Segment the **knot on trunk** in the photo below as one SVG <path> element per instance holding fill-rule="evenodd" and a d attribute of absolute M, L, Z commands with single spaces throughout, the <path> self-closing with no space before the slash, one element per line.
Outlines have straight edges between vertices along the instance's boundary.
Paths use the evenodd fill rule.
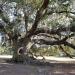
<path fill-rule="evenodd" d="M 23 55 L 24 53 L 24 47 L 20 47 L 17 52 L 19 56 L 20 55 Z"/>

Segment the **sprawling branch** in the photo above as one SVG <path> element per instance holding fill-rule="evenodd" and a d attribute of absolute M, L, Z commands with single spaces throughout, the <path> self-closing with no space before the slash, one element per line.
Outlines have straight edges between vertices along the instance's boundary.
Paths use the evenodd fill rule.
<path fill-rule="evenodd" d="M 75 49 L 75 45 L 74 45 L 70 43 L 65 41 L 64 45 L 66 45 L 74 49 Z"/>
<path fill-rule="evenodd" d="M 34 34 L 35 35 L 40 34 L 38 33 L 43 33 L 54 34 L 58 34 L 59 33 L 58 30 L 50 29 L 52 30 L 45 28 L 37 28 L 37 29 Z"/>
<path fill-rule="evenodd" d="M 59 49 L 66 54 L 66 56 L 70 57 L 71 59 L 72 57 L 72 56 L 64 50 L 63 46 L 62 45 L 58 45 Z M 58 37 L 57 39 L 56 37 L 55 39 L 59 41 Z M 70 35 L 68 36 L 70 37 L 74 34 Z M 68 38 L 67 36 L 66 39 Z"/>
<path fill-rule="evenodd" d="M 59 27 L 58 29 L 54 28 L 54 29 L 42 28 L 37 28 L 34 34 L 35 35 L 42 33 L 53 34 L 57 34 L 58 35 L 62 32 L 66 32 L 68 28 L 66 27 L 62 27 L 64 28 Z M 74 27 L 70 27 L 71 30 L 69 31 L 73 32 L 72 29 Z"/>
<path fill-rule="evenodd" d="M 63 44 L 65 46 L 71 47 L 71 48 L 75 49 L 75 45 L 72 44 L 66 41 L 66 38 L 56 41 L 51 41 L 43 39 L 40 39 L 36 41 L 34 39 L 34 41 L 39 44 L 42 43 L 40 44 L 52 45 L 59 45 L 59 46 Z M 37 42 L 40 41 L 39 43 Z"/>
<path fill-rule="evenodd" d="M 63 51 L 68 57 L 72 58 L 72 56 L 64 50 L 64 48 L 60 45 L 59 44 L 59 49 Z"/>
<path fill-rule="evenodd" d="M 34 39 L 34 41 L 39 44 L 42 43 L 40 44 L 52 45 L 57 45 L 64 44 L 64 42 L 68 39 L 66 37 L 60 40 L 57 40 L 53 41 L 52 39 L 52 41 L 44 39 L 36 39 L 38 40 Z M 38 42 L 39 41 L 41 42 Z"/>
<path fill-rule="evenodd" d="M 44 0 L 43 4 L 39 10 L 37 11 L 35 21 L 33 25 L 32 26 L 32 27 L 29 32 L 29 36 L 32 36 L 35 31 L 37 28 L 39 22 L 42 17 L 43 15 L 44 17 L 44 14 L 49 3 L 49 0 Z"/>
<path fill-rule="evenodd" d="M 51 40 L 41 39 L 34 39 L 33 41 L 39 44 L 43 44 L 50 45 L 59 45 L 59 46 L 63 44 L 64 45 L 66 45 L 74 49 L 75 49 L 75 46 L 72 44 L 67 42 L 66 40 L 71 37 L 75 35 L 74 34 L 70 34 L 72 35 L 67 36 L 64 38 L 60 40 L 58 38 L 54 38 L 57 39 L 55 41 L 53 40 L 49 41 Z M 38 41 L 39 41 L 39 42 L 38 43 Z"/>

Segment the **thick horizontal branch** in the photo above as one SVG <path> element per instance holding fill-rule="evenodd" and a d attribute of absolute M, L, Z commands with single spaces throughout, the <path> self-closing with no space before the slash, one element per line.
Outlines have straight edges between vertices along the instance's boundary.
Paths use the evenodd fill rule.
<path fill-rule="evenodd" d="M 58 30 L 51 29 L 51 30 L 47 28 L 37 28 L 37 29 L 34 34 L 35 35 L 40 34 L 38 33 L 43 33 L 54 34 L 58 34 L 59 33 Z"/>
<path fill-rule="evenodd" d="M 64 39 L 57 41 L 50 41 L 43 39 L 34 40 L 35 42 L 36 43 L 41 44 L 52 45 L 53 46 L 54 45 L 58 45 L 59 46 L 63 44 L 65 46 L 71 47 L 71 48 L 75 49 L 75 45 L 74 45 L 70 43 L 66 42 L 65 37 Z M 38 42 L 39 41 L 41 42 Z"/>
<path fill-rule="evenodd" d="M 42 28 L 37 28 L 37 29 L 34 33 L 33 35 L 36 35 L 42 33 L 54 34 L 58 34 L 58 36 L 61 32 L 65 32 L 69 30 L 66 30 L 69 28 L 65 27 L 64 28 L 62 27 L 63 28 L 59 27 L 58 29 L 54 28 L 54 29 Z M 75 27 L 70 27 L 71 30 L 69 31 L 74 32 L 74 30 L 73 28 Z M 72 29 L 73 29 L 73 30 L 72 30 Z"/>
<path fill-rule="evenodd" d="M 52 41 L 44 39 L 33 39 L 33 41 L 39 44 L 43 44 L 50 45 L 57 45 L 64 44 L 64 42 L 68 39 L 66 37 L 60 40 L 57 40 L 53 41 L 52 39 Z M 39 42 L 38 43 L 38 41 L 39 41 Z"/>
<path fill-rule="evenodd" d="M 72 44 L 67 42 L 66 40 L 71 37 L 75 35 L 74 34 L 70 34 L 72 35 L 67 36 L 64 38 L 60 40 L 57 38 L 56 40 L 52 40 L 42 39 L 34 39 L 33 41 L 36 43 L 40 44 L 53 45 L 59 45 L 59 46 L 63 44 L 64 46 L 68 46 L 74 49 L 75 49 L 75 45 Z"/>
<path fill-rule="evenodd" d="M 68 42 L 66 42 L 65 37 L 64 39 L 57 41 L 50 41 L 42 39 L 37 40 L 41 42 L 40 43 L 36 42 L 39 44 L 42 43 L 40 44 L 52 45 L 52 46 L 55 45 L 59 45 L 59 46 L 63 44 L 65 46 L 71 47 L 71 48 L 75 49 L 75 45 L 72 44 Z"/>

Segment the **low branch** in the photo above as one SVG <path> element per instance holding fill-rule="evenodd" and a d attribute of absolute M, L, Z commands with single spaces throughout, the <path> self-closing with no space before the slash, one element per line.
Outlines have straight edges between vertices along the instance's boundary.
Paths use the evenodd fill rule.
<path fill-rule="evenodd" d="M 74 49 L 75 49 L 75 45 L 72 44 L 66 41 L 67 39 L 73 36 L 74 36 L 74 34 L 70 34 L 72 35 L 67 36 L 64 38 L 60 40 L 59 41 L 57 37 L 56 39 L 55 37 L 56 41 L 52 41 L 44 39 L 34 39 L 33 41 L 39 44 L 43 44 L 50 45 L 59 45 L 59 46 L 63 44 L 64 45 L 66 45 Z"/>
<path fill-rule="evenodd" d="M 61 52 L 64 52 L 68 57 L 72 58 L 72 56 L 64 50 L 63 46 L 62 45 L 58 45 L 59 49 L 63 51 Z M 70 37 L 74 35 L 72 34 L 70 35 L 68 36 Z M 59 39 L 55 37 L 54 38 L 59 41 Z M 67 40 L 67 37 L 66 38 Z"/>
<path fill-rule="evenodd" d="M 71 58 L 72 58 L 72 56 L 64 50 L 62 46 L 60 45 L 59 44 L 60 51 L 61 49 L 63 53 L 64 52 L 66 55 L 67 56 Z"/>
<path fill-rule="evenodd" d="M 68 39 L 66 37 L 60 40 L 53 41 L 42 39 L 34 39 L 33 41 L 39 44 L 43 44 L 50 45 L 57 45 L 64 44 L 64 42 Z M 38 41 L 39 41 L 39 42 L 38 43 Z"/>
<path fill-rule="evenodd" d="M 38 43 L 37 41 L 38 44 L 42 43 L 40 44 L 52 45 L 60 45 L 64 44 L 62 45 L 70 47 L 74 49 L 75 49 L 75 45 L 74 45 L 70 43 L 66 42 L 65 37 L 64 39 L 57 41 L 50 41 L 42 39 L 37 40 L 41 42 Z"/>
<path fill-rule="evenodd" d="M 64 45 L 66 45 L 74 49 L 75 49 L 75 45 L 74 45 L 70 43 L 65 41 Z"/>
<path fill-rule="evenodd" d="M 51 29 L 51 30 L 47 28 L 37 28 L 37 29 L 34 34 L 35 35 L 40 34 L 38 33 L 43 33 L 54 34 L 59 34 L 58 30 Z"/>
<path fill-rule="evenodd" d="M 49 28 L 37 28 L 37 30 L 36 30 L 33 35 L 37 35 L 41 33 L 47 33 L 47 34 L 57 34 L 57 35 L 60 35 L 61 32 L 66 32 L 67 31 L 66 29 L 67 29 L 67 27 L 64 27 L 64 28 L 59 28 L 57 29 L 55 28 L 55 29 L 49 29 Z M 72 28 L 72 27 L 71 28 Z M 72 30 L 72 29 L 71 29 Z M 72 31 L 71 32 L 72 32 Z"/>

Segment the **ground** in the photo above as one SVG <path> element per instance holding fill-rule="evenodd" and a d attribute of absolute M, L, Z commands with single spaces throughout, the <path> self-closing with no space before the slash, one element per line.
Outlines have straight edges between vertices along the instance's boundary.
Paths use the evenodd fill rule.
<path fill-rule="evenodd" d="M 6 63 L 6 62 L 2 61 L 2 59 L 1 59 L 2 57 L 0 59 L 0 75 L 75 75 L 75 63 L 74 62 L 72 63 L 70 62 L 70 63 L 64 63 L 64 62 L 63 63 L 58 63 L 56 62 L 54 63 L 54 62 L 51 62 L 50 65 L 46 65 L 44 66 L 44 65 L 29 65 L 27 64 L 27 65 L 26 64 L 14 64 L 14 63 Z M 64 59 L 62 58 L 62 60 L 64 61 L 65 58 Z M 74 60 L 74 59 L 71 59 L 71 60 Z M 70 59 L 69 59 L 70 60 Z"/>
<path fill-rule="evenodd" d="M 75 75 L 75 65 L 73 64 L 51 64 L 51 67 L 50 65 L 48 66 L 38 66 L 28 65 L 14 64 L 4 63 L 0 63 L 0 75 Z"/>

